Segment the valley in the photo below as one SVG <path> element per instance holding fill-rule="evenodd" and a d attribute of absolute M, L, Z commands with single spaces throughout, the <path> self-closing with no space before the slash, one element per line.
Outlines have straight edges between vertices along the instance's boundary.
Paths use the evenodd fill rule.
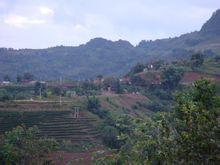
<path fill-rule="evenodd" d="M 79 164 L 86 165 L 95 164 L 99 165 L 148 164 L 219 164 L 219 142 L 220 78 L 220 10 L 217 10 L 207 22 L 202 26 L 201 30 L 185 34 L 178 37 L 148 41 L 142 41 L 136 46 L 124 40 L 113 41 L 102 38 L 95 38 L 86 43 L 79 46 L 59 46 L 43 49 L 24 49 L 0 48 L 0 164 L 15 164 L 58 165 Z"/>

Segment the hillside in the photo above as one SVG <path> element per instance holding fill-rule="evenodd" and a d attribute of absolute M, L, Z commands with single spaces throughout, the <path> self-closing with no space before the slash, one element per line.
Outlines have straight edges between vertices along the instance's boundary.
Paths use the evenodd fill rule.
<path fill-rule="evenodd" d="M 201 51 L 208 55 L 216 55 L 220 54 L 220 10 L 217 10 L 210 19 L 202 27 L 200 31 L 198 31 L 182 35 L 179 37 L 150 41 L 142 41 L 135 47 L 127 41 L 120 40 L 115 42 L 100 38 L 96 38 L 91 40 L 86 44 L 75 47 L 58 46 L 56 47 L 44 49 L 18 49 L 20 50 L 1 48 L 0 51 L 0 80 L 6 74 L 10 75 L 14 80 L 17 75 L 26 72 L 31 72 L 39 79 L 59 79 L 60 76 L 70 79 L 86 79 L 91 78 L 100 74 L 107 76 L 119 76 L 123 75 L 136 63 L 142 61 L 150 61 L 161 58 L 170 61 L 176 59 L 187 58 L 195 51 Z"/>
<path fill-rule="evenodd" d="M 220 52 L 220 10 L 217 10 L 217 11 L 213 13 L 212 17 L 203 25 L 200 31 L 197 31 L 181 35 L 180 37 L 171 38 L 167 39 L 163 39 L 154 41 L 141 41 L 140 43 L 137 47 L 141 49 L 143 51 L 152 55 L 160 55 L 160 57 L 166 60 L 168 55 L 170 60 L 171 59 L 177 59 L 184 58 L 191 54 L 191 53 L 195 51 L 199 51 L 204 52 L 206 55 L 210 55 L 219 54 Z"/>
<path fill-rule="evenodd" d="M 40 130 L 39 137 L 47 137 L 54 138 L 58 140 L 62 140 L 67 139 L 71 140 L 75 143 L 85 141 L 91 141 L 98 138 L 99 133 L 95 125 L 99 124 L 96 117 L 87 111 L 81 108 L 80 111 L 80 115 L 77 117 L 74 116 L 74 108 L 71 108 L 71 104 L 62 105 L 62 108 L 52 103 L 27 103 L 23 102 L 19 103 L 12 103 L 7 105 L 7 108 L 5 108 L 3 103 L 1 103 L 0 108 L 0 135 L 6 131 L 10 130 L 18 125 L 24 124 L 25 126 L 30 127 L 36 124 Z M 22 109 L 19 112 L 18 109 Z"/>

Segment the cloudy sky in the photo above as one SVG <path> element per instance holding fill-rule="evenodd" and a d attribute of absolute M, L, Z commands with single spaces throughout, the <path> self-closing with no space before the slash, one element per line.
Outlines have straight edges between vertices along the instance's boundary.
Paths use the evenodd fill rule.
<path fill-rule="evenodd" d="M 144 39 L 146 40 L 170 37 L 178 36 L 184 33 L 199 30 L 204 22 L 209 19 L 213 12 L 220 8 L 220 0 L 0 0 L 0 47 L 27 48 L 44 48 L 59 45 L 73 46 L 84 43 L 95 37 L 101 37 L 113 40 L 123 39 L 129 41 L 135 45 L 140 41 Z"/>

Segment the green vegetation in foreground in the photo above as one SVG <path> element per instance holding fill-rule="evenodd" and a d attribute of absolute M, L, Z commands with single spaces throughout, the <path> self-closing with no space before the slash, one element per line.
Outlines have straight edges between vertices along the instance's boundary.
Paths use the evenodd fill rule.
<path fill-rule="evenodd" d="M 217 118 L 219 114 L 219 97 L 216 97 L 214 85 L 205 79 L 195 82 L 193 86 L 189 91 L 178 94 L 176 100 L 174 111 L 170 113 L 157 113 L 152 119 L 146 120 L 133 120 L 132 123 L 126 124 L 116 124 L 121 129 L 119 139 L 124 141 L 124 143 L 117 152 L 110 157 L 98 160 L 96 164 L 180 164 L 216 164 L 219 160 L 219 147 L 218 145 L 219 141 L 217 133 L 219 131 Z"/>
<path fill-rule="evenodd" d="M 58 145 L 58 143 L 53 139 L 44 138 L 40 139 L 36 139 L 36 136 L 39 131 L 37 127 L 26 128 L 18 126 L 11 131 L 5 133 L 3 137 L 0 138 L 0 164 L 31 164 L 37 164 L 35 165 L 49 163 L 47 160 L 47 154 L 57 149 Z"/>

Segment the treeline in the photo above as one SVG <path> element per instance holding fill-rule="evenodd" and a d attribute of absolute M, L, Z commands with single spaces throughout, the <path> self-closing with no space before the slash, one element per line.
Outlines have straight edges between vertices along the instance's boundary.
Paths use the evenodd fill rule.
<path fill-rule="evenodd" d="M 35 80 L 35 76 L 31 73 L 27 72 L 22 75 L 18 75 L 16 76 L 16 80 L 14 80 L 11 76 L 7 74 L 3 76 L 3 81 L 16 82 L 18 83 L 31 81 Z"/>

